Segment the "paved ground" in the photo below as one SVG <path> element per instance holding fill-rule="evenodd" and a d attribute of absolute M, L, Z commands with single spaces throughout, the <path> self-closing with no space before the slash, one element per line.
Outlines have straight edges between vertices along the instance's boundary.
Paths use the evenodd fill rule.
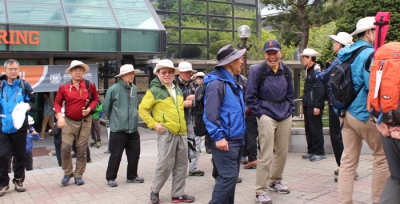
<path fill-rule="evenodd" d="M 85 185 L 81 186 L 74 185 L 72 180 L 68 186 L 64 187 L 60 185 L 63 174 L 61 168 L 57 166 L 56 156 L 48 156 L 34 157 L 34 170 L 26 173 L 26 179 L 24 183 L 27 188 L 26 192 L 20 193 L 16 192 L 11 184 L 7 194 L 0 198 L 0 203 L 96 203 L 133 203 L 138 204 L 149 203 L 150 188 L 157 160 L 156 141 L 156 135 L 154 131 L 143 128 L 139 128 L 141 135 L 141 157 L 139 163 L 139 175 L 145 178 L 145 182 L 141 184 L 125 184 L 127 162 L 125 157 L 121 162 L 117 181 L 119 185 L 115 188 L 108 187 L 105 178 L 105 174 L 109 155 L 102 153 L 107 149 L 106 145 L 105 128 L 103 128 L 103 146 L 99 148 L 92 147 L 91 152 L 93 163 L 88 164 L 84 175 Z M 337 203 L 337 185 L 334 181 L 333 171 L 336 167 L 333 154 L 328 154 L 327 159 L 317 162 L 311 162 L 307 160 L 301 160 L 301 153 L 289 153 L 288 159 L 284 173 L 283 183 L 291 189 L 291 194 L 283 195 L 273 192 L 269 194 L 275 204 L 289 203 L 294 204 Z M 214 184 L 214 180 L 211 175 L 211 155 L 202 152 L 200 159 L 199 167 L 206 172 L 205 177 L 187 177 L 185 193 L 196 196 L 196 204 L 208 203 L 211 197 Z M 355 203 L 371 203 L 370 192 L 372 165 L 372 155 L 362 154 L 358 170 L 360 177 L 355 183 L 353 199 Z M 241 169 L 240 175 L 243 179 L 243 183 L 237 184 L 235 201 L 239 204 L 255 203 L 255 194 L 254 187 L 256 170 Z M 171 203 L 170 191 L 172 186 L 170 177 L 160 193 L 161 203 Z M 51 136 L 34 143 L 35 147 L 45 147 L 49 149 L 54 149 Z"/>

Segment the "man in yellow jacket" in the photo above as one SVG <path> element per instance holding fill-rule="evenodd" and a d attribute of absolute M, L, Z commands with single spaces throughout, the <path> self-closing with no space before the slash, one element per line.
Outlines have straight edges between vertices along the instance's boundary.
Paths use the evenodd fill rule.
<path fill-rule="evenodd" d="M 157 147 L 159 158 L 156 168 L 154 179 L 152 183 L 152 190 L 150 195 L 150 199 L 153 204 L 159 204 L 159 193 L 172 171 L 173 177 L 171 195 L 173 203 L 184 202 L 186 203 L 193 202 L 196 198 L 184 194 L 185 181 L 188 162 L 187 137 L 187 130 L 184 115 L 183 95 L 179 87 L 175 86 L 173 82 L 175 75 L 179 74 L 179 69 L 175 68 L 170 60 L 165 59 L 159 61 L 156 66 L 153 73 L 158 76 L 152 80 L 150 87 L 143 98 L 139 108 L 139 114 L 148 127 L 156 130 L 158 136 Z M 149 113 L 150 109 L 152 114 Z"/>

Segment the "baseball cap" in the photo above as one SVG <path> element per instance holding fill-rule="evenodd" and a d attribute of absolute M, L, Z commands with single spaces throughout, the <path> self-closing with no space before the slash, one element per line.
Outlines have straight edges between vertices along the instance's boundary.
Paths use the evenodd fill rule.
<path fill-rule="evenodd" d="M 279 42 L 277 40 L 271 39 L 269 40 L 267 40 L 264 45 L 264 52 L 266 52 L 270 50 L 279 51 L 281 50 L 281 46 Z"/>

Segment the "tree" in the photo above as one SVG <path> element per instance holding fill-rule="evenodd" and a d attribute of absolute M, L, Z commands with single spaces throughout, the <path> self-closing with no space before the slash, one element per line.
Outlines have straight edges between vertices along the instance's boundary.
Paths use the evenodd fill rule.
<path fill-rule="evenodd" d="M 294 42 L 294 45 L 300 47 L 300 52 L 307 47 L 309 36 L 309 29 L 323 25 L 335 20 L 343 15 L 343 9 L 347 0 L 296 0 L 261 0 L 262 3 L 266 5 L 271 9 L 282 10 L 283 13 L 273 16 L 267 17 L 265 24 L 276 30 L 281 39 L 284 44 L 288 45 Z"/>

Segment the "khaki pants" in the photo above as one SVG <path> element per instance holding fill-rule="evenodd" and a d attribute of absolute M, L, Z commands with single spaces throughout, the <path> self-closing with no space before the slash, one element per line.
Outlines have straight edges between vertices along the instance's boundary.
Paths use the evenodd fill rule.
<path fill-rule="evenodd" d="M 292 118 L 290 117 L 282 121 L 278 122 L 267 116 L 263 114 L 259 119 L 257 118 L 259 137 L 260 152 L 259 152 L 257 168 L 256 173 L 256 180 L 255 189 L 257 194 L 260 195 L 267 194 L 269 187 L 270 183 L 282 180 L 282 176 L 285 165 L 287 158 L 289 148 L 289 144 L 291 135 L 291 128 Z"/>
<path fill-rule="evenodd" d="M 352 198 L 353 193 L 354 179 L 358 165 L 362 146 L 362 140 L 365 140 L 368 145 L 372 150 L 373 161 L 372 168 L 372 179 L 371 194 L 373 203 L 379 203 L 379 199 L 385 184 L 389 176 L 389 171 L 379 132 L 376 128 L 375 124 L 370 121 L 364 123 L 356 119 L 347 111 L 344 120 L 344 125 L 342 131 L 344 149 L 341 160 L 341 164 L 339 172 L 338 185 L 339 198 L 338 203 L 343 204 L 349 204 L 353 203 Z"/>
<path fill-rule="evenodd" d="M 44 138 L 44 136 L 47 124 L 49 124 L 50 127 L 53 131 L 54 127 L 54 123 L 52 115 L 44 115 L 43 118 L 42 126 L 40 136 L 42 138 Z"/>
<path fill-rule="evenodd" d="M 74 174 L 74 178 L 82 177 L 83 173 L 85 172 L 87 159 L 86 150 L 90 133 L 92 123 L 92 119 L 90 116 L 85 118 L 85 121 L 81 122 L 82 121 L 76 121 L 66 118 L 65 119 L 66 123 L 66 127 L 62 129 L 62 141 L 61 152 L 62 168 L 65 174 L 65 175 L 69 175 L 73 173 L 73 168 L 71 152 L 73 141 L 76 140 L 76 166 Z M 80 134 L 78 136 L 78 133 L 81 126 Z"/>

